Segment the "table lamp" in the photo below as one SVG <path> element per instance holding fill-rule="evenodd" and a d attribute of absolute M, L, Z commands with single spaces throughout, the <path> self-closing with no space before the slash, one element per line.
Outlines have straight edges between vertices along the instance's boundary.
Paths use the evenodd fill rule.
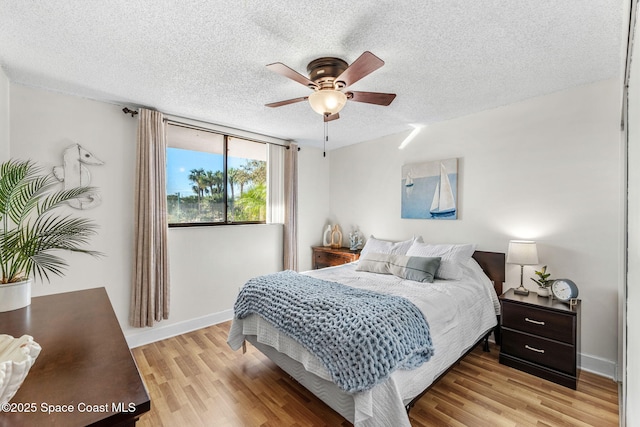
<path fill-rule="evenodd" d="M 525 265 L 538 265 L 538 259 L 536 243 L 532 241 L 511 240 L 509 243 L 507 258 L 506 262 L 510 264 L 516 264 L 521 266 L 521 270 L 520 287 L 515 289 L 514 288 L 514 293 L 520 295 L 528 295 L 530 291 L 523 286 L 523 270 Z"/>

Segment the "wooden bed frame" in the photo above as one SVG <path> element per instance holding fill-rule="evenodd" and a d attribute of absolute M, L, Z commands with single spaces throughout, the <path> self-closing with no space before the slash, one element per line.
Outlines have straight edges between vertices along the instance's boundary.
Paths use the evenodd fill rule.
<path fill-rule="evenodd" d="M 502 286 L 506 279 L 505 268 L 505 253 L 479 251 L 475 251 L 472 257 L 476 260 L 481 267 L 492 282 L 498 296 L 500 296 L 503 292 Z"/>

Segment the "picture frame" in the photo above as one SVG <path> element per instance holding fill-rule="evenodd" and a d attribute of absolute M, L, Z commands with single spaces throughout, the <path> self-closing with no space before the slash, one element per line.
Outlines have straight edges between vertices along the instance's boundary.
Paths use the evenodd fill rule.
<path fill-rule="evenodd" d="M 439 160 L 403 165 L 402 169 L 401 186 L 402 191 L 401 202 L 401 217 L 407 219 L 456 220 L 458 216 L 458 158 Z"/>

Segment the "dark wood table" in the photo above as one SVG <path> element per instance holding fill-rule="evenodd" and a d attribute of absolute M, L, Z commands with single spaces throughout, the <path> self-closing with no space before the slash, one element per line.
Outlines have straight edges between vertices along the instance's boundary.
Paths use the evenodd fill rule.
<path fill-rule="evenodd" d="M 0 314 L 0 333 L 18 337 L 28 333 L 43 348 L 24 382 L 10 403 L 9 412 L 5 406 L 0 414 L 0 426 L 119 426 L 133 426 L 141 414 L 150 410 L 150 399 L 104 288 L 92 289 L 32 298 L 31 306 Z"/>

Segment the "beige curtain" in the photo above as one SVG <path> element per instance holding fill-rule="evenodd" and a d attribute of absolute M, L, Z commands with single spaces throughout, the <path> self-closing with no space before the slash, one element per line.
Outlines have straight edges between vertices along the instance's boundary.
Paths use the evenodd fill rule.
<path fill-rule="evenodd" d="M 165 172 L 166 164 L 166 144 L 165 127 L 162 113 L 145 109 L 140 109 L 137 143 L 137 156 L 134 211 L 134 259 L 130 314 L 130 324 L 135 327 L 153 326 L 154 322 L 169 318 L 169 275 L 168 264 Z"/>
<path fill-rule="evenodd" d="M 297 215 L 298 193 L 298 145 L 292 142 L 285 154 L 284 177 L 284 202 L 285 206 L 284 223 L 284 269 L 298 271 Z"/>
<path fill-rule="evenodd" d="M 280 224 L 284 224 L 284 195 L 284 167 L 286 147 L 274 144 L 268 144 L 267 180 L 268 184 L 267 191 L 267 215 L 266 222 L 270 224 L 276 223 Z"/>

